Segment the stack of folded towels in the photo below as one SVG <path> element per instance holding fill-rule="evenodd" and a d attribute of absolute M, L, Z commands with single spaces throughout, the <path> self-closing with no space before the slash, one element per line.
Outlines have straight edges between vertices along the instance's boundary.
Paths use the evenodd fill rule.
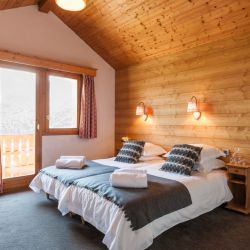
<path fill-rule="evenodd" d="M 84 167 L 86 160 L 85 156 L 62 156 L 58 159 L 57 159 L 55 164 L 56 168 L 67 169 L 80 169 Z"/>
<path fill-rule="evenodd" d="M 147 171 L 145 170 L 134 169 L 130 169 L 126 168 L 128 169 L 120 169 L 113 172 L 110 177 L 110 182 L 113 187 L 133 188 L 146 188 L 148 187 L 147 176 Z"/>

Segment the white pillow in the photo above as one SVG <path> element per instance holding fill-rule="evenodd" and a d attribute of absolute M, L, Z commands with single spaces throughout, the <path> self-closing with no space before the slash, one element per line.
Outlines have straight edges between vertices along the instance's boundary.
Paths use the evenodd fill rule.
<path fill-rule="evenodd" d="M 200 163 L 209 159 L 215 159 L 219 157 L 226 157 L 225 153 L 219 149 L 215 147 L 204 144 L 191 144 L 191 145 L 199 147 L 202 147 L 202 150 L 200 154 L 199 161 Z"/>
<path fill-rule="evenodd" d="M 147 161 L 158 160 L 163 160 L 162 157 L 158 156 L 141 156 L 139 159 L 139 161 L 145 161 L 143 162 Z"/>
<path fill-rule="evenodd" d="M 166 150 L 164 149 L 160 146 L 147 142 L 146 142 L 144 146 L 144 150 L 143 151 L 142 156 L 157 156 L 162 155 L 166 153 Z"/>
<path fill-rule="evenodd" d="M 196 166 L 197 164 L 197 170 L 202 173 L 206 174 L 210 172 L 215 169 L 219 169 L 220 168 L 225 167 L 225 162 L 221 160 L 212 158 L 213 159 L 210 159 L 206 160 L 201 163 L 197 163 Z"/>

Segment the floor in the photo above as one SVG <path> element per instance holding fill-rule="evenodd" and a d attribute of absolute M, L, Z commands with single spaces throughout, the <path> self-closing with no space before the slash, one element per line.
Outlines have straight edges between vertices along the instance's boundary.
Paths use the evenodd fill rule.
<path fill-rule="evenodd" d="M 0 250 L 58 250 L 92 250 L 107 249 L 102 243 L 103 235 L 89 224 L 81 225 L 79 217 L 71 218 L 68 216 L 62 217 L 56 208 L 57 206 L 56 202 L 47 201 L 44 194 L 36 194 L 30 191 L 4 195 L 0 196 Z M 245 250 L 250 249 L 250 216 L 246 216 L 229 211 L 223 208 L 219 208 L 209 213 L 201 216 L 193 220 L 174 227 L 155 239 L 154 243 L 148 250 L 219 250 Z"/>

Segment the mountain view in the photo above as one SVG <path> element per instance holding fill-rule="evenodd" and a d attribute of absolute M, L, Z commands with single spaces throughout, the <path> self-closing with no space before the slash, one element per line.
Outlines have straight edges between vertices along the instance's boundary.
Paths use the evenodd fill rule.
<path fill-rule="evenodd" d="M 36 74 L 31 72 L 21 71 L 3 68 L 0 68 L 0 134 L 5 135 L 9 134 L 13 135 L 18 134 L 29 134 L 34 132 L 35 128 L 35 101 L 36 79 Z"/>

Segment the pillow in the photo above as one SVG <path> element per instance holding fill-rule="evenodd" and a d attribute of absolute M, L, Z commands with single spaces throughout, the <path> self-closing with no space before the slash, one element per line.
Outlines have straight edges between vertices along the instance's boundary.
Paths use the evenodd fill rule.
<path fill-rule="evenodd" d="M 212 171 L 213 170 L 225 167 L 225 162 L 219 159 L 210 159 L 203 161 L 202 165 L 201 163 L 197 163 L 197 169 L 199 172 L 207 174 L 208 173 Z"/>
<path fill-rule="evenodd" d="M 141 155 L 146 156 L 157 156 L 162 155 L 166 153 L 166 150 L 160 146 L 147 142 L 146 142 L 144 147 L 143 154 Z"/>
<path fill-rule="evenodd" d="M 126 142 L 124 142 L 123 146 L 120 150 L 115 159 L 115 161 L 126 163 L 130 163 L 134 164 L 138 162 L 143 150 L 145 142 L 144 141 L 130 140 Z"/>
<path fill-rule="evenodd" d="M 162 167 L 161 170 L 169 172 L 173 172 L 186 175 L 191 175 L 191 173 L 195 165 L 195 163 L 198 159 L 202 148 L 186 144 L 184 144 L 174 145 L 166 161 Z"/>
<path fill-rule="evenodd" d="M 203 148 L 202 149 L 198 162 L 201 163 L 204 161 L 211 159 L 215 159 L 219 157 L 226 157 L 225 153 L 219 149 L 215 147 L 203 144 L 190 144 L 190 145 Z M 162 157 L 169 157 L 170 152 L 168 152 Z"/>
<path fill-rule="evenodd" d="M 226 157 L 225 153 L 219 149 L 215 147 L 209 145 L 201 144 L 189 144 L 197 147 L 202 147 L 202 150 L 200 156 L 199 162 L 201 162 L 205 161 L 209 159 L 215 159 L 219 157 Z"/>
<path fill-rule="evenodd" d="M 163 158 L 159 156 L 141 156 L 139 159 L 139 161 L 146 161 L 159 160 L 163 160 Z"/>

